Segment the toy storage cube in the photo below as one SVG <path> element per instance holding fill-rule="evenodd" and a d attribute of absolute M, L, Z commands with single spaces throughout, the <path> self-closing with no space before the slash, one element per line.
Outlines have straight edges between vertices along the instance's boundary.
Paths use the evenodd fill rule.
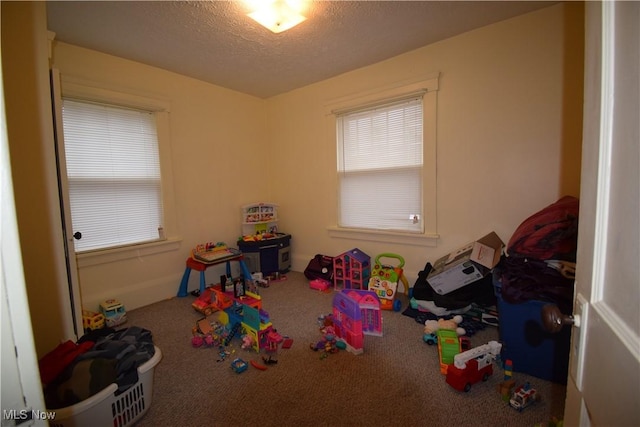
<path fill-rule="evenodd" d="M 532 300 L 518 304 L 512 304 L 505 301 L 501 295 L 501 285 L 498 274 L 494 271 L 494 284 L 498 301 L 499 329 L 500 340 L 503 344 L 501 357 L 503 361 L 509 359 L 513 361 L 513 371 L 525 373 L 546 380 L 566 385 L 568 372 L 571 332 L 571 328 L 567 327 L 556 333 L 551 333 L 545 330 L 542 324 L 541 315 L 542 307 L 549 302 Z"/>

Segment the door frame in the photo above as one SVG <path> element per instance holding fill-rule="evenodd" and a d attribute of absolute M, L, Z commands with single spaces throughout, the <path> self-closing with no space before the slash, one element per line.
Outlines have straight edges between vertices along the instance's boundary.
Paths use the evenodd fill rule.
<path fill-rule="evenodd" d="M 70 206 L 68 198 L 68 186 L 64 145 L 64 134 L 62 120 L 62 93 L 60 71 L 52 67 L 50 71 L 50 77 L 54 130 L 54 134 L 57 174 L 57 185 L 62 224 L 62 232 L 65 256 L 65 267 L 67 274 L 67 283 L 60 283 L 60 295 L 68 294 L 68 299 L 63 299 L 65 306 L 62 315 L 68 321 L 64 322 L 73 326 L 73 334 L 78 338 L 84 334 L 82 314 L 82 303 L 79 276 L 75 251 Z M 70 329 L 66 334 L 71 334 Z"/>

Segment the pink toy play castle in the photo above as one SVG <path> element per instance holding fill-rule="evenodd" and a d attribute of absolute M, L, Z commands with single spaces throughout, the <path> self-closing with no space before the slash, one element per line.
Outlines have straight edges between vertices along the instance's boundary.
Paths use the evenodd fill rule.
<path fill-rule="evenodd" d="M 368 255 L 357 248 L 355 248 L 334 258 L 333 268 L 334 270 L 334 290 L 351 289 L 367 289 L 368 284 L 371 273 L 370 258 Z"/>
<path fill-rule="evenodd" d="M 335 294 L 333 301 L 333 319 L 336 337 L 346 344 L 346 349 L 355 354 L 363 353 L 364 335 L 382 336 L 382 321 L 380 301 L 375 292 L 364 290 L 345 289 L 340 292 Z"/>

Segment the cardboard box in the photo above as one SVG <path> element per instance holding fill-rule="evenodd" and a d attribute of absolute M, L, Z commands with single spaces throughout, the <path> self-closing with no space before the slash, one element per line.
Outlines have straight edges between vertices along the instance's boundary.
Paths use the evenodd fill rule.
<path fill-rule="evenodd" d="M 427 278 L 428 282 L 437 294 L 444 295 L 478 280 L 489 274 L 492 268 L 499 262 L 504 244 L 494 231 L 482 238 L 470 243 L 439 259 L 434 263 L 433 268 Z"/>

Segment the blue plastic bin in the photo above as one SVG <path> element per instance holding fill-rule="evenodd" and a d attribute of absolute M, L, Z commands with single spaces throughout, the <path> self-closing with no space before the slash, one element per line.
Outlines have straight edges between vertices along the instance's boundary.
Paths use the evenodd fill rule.
<path fill-rule="evenodd" d="M 502 348 L 501 357 L 503 361 L 510 359 L 513 363 L 513 371 L 525 373 L 546 380 L 563 384 L 567 384 L 571 333 L 571 328 L 564 328 L 558 333 L 547 332 L 542 325 L 541 316 L 542 307 L 550 302 L 533 300 L 517 304 L 508 303 L 502 298 L 501 291 L 500 271 L 498 267 L 493 270 L 493 280 L 497 298 L 499 319 L 499 331 Z"/>

